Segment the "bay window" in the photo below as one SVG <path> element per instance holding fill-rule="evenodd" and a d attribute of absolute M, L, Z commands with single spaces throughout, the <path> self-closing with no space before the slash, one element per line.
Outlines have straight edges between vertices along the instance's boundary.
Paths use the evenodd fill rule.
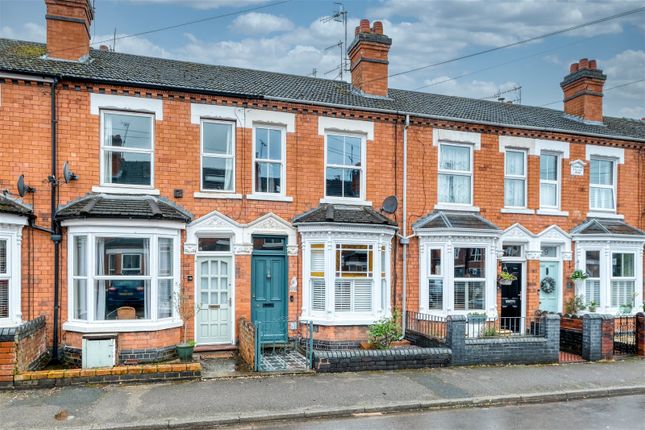
<path fill-rule="evenodd" d="M 634 271 L 634 253 L 612 253 L 612 274 L 610 284 L 611 306 L 616 307 L 626 306 L 631 308 L 634 304 L 635 293 L 635 283 L 636 279 Z"/>
<path fill-rule="evenodd" d="M 443 310 L 444 305 L 443 294 L 443 288 L 442 265 L 441 261 L 442 259 L 442 249 L 431 249 L 429 253 L 428 288 L 428 309 L 435 310 Z"/>
<path fill-rule="evenodd" d="M 284 140 L 285 136 L 284 130 L 280 128 L 260 127 L 254 127 L 255 140 L 254 147 L 254 176 L 255 174 L 254 189 L 254 193 L 284 194 L 285 190 L 284 186 L 286 145 Z"/>
<path fill-rule="evenodd" d="M 371 245 L 359 245 L 337 244 L 336 249 L 335 301 L 335 312 L 368 312 L 372 311 L 372 296 L 374 287 L 373 270 L 373 250 Z"/>
<path fill-rule="evenodd" d="M 600 251 L 596 250 L 588 250 L 585 254 L 585 266 L 588 277 L 585 281 L 585 301 L 588 306 L 592 301 L 598 306 L 600 302 Z"/>
<path fill-rule="evenodd" d="M 153 146 L 154 139 L 153 134 L 154 116 L 150 114 L 112 111 L 101 111 L 101 118 L 102 123 L 101 132 L 101 185 L 139 187 L 149 188 L 153 186 L 153 171 L 154 159 Z"/>
<path fill-rule="evenodd" d="M 339 198 L 365 199 L 365 164 L 364 160 L 365 154 L 365 138 L 359 136 L 345 135 L 326 133 L 326 156 L 325 179 L 325 197 Z"/>
<path fill-rule="evenodd" d="M 201 120 L 201 189 L 204 191 L 233 191 L 235 186 L 235 128 L 232 122 L 208 120 Z"/>
<path fill-rule="evenodd" d="M 504 182 L 505 186 L 504 195 L 504 202 L 505 207 L 522 208 L 526 207 L 526 151 L 507 150 L 505 154 L 505 175 Z"/>
<path fill-rule="evenodd" d="M 595 158 L 591 158 L 590 163 L 590 209 L 604 211 L 615 211 L 615 197 L 616 193 L 615 184 L 615 161 L 606 159 Z"/>
<path fill-rule="evenodd" d="M 540 208 L 547 209 L 559 209 L 560 205 L 560 160 L 558 154 L 542 153 L 540 156 Z"/>
<path fill-rule="evenodd" d="M 467 205 L 472 205 L 472 149 L 470 146 L 446 144 L 441 144 L 439 152 L 439 169 L 438 192 L 438 202 L 445 203 Z"/>
<path fill-rule="evenodd" d="M 485 310 L 485 286 L 486 282 L 485 275 L 485 248 L 454 248 L 454 306 L 455 310 Z"/>

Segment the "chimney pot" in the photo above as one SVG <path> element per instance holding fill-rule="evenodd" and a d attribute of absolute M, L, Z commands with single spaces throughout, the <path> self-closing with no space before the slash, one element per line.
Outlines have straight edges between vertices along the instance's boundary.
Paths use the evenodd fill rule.
<path fill-rule="evenodd" d="M 597 64 L 596 60 L 590 60 L 589 63 L 589 68 L 591 69 L 595 69 L 597 68 Z"/>
<path fill-rule="evenodd" d="M 109 51 L 109 47 L 106 45 L 100 45 L 99 50 L 104 52 L 108 52 Z"/>
<path fill-rule="evenodd" d="M 368 19 L 361 19 L 360 24 L 360 32 L 363 33 L 370 33 L 370 23 Z"/>
<path fill-rule="evenodd" d="M 606 77 L 601 70 L 597 69 L 597 61 L 592 59 L 582 58 L 579 62 L 571 64 L 570 70 L 570 74 L 566 76 L 560 85 L 564 94 L 564 112 L 569 115 L 575 116 L 587 121 L 599 122 L 603 121 L 603 108 L 602 104 L 603 92 L 603 88 Z"/>
<path fill-rule="evenodd" d="M 371 29 L 369 19 L 362 19 L 359 26 L 355 29 L 355 37 L 353 41 L 349 46 L 348 53 L 351 65 L 351 70 L 352 86 L 357 89 L 366 94 L 385 97 L 388 95 L 388 55 L 392 40 L 383 33 L 383 23 L 380 21 L 374 21 Z"/>
<path fill-rule="evenodd" d="M 579 67 L 578 63 L 572 63 L 570 67 L 570 73 L 574 73 L 578 71 Z"/>
<path fill-rule="evenodd" d="M 355 36 L 357 36 L 360 32 L 360 26 L 356 26 L 355 31 Z"/>
<path fill-rule="evenodd" d="M 588 69 L 589 67 L 589 63 L 587 58 L 582 58 L 584 59 L 580 59 L 579 64 L 579 69 Z"/>
<path fill-rule="evenodd" d="M 383 34 L 383 25 L 381 21 L 375 21 L 373 24 L 373 33 L 379 34 Z"/>

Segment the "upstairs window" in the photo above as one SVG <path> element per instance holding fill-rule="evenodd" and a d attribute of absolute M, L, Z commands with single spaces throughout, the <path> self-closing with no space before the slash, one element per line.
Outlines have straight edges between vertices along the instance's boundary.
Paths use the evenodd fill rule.
<path fill-rule="evenodd" d="M 326 134 L 326 152 L 325 193 L 326 197 L 335 197 L 359 199 L 364 199 L 365 176 L 363 159 L 364 143 L 364 138 L 355 136 L 331 134 Z"/>
<path fill-rule="evenodd" d="M 153 115 L 136 113 L 130 113 L 102 111 L 102 122 L 101 167 L 102 171 L 101 180 L 102 185 L 152 187 L 154 157 L 153 152 Z"/>
<path fill-rule="evenodd" d="M 205 191 L 234 191 L 234 186 L 235 157 L 234 154 L 234 124 L 230 122 L 212 121 L 203 120 L 201 124 L 201 188 Z"/>
<path fill-rule="evenodd" d="M 464 146 L 441 144 L 439 154 L 439 174 L 438 197 L 440 203 L 444 203 L 468 205 L 472 205 L 472 148 L 468 146 Z"/>
<path fill-rule="evenodd" d="M 599 159 L 592 158 L 590 161 L 590 207 L 592 210 L 611 211 L 615 210 L 615 162 L 611 160 Z"/>
<path fill-rule="evenodd" d="M 540 207 L 550 209 L 559 209 L 560 203 L 560 186 L 559 155 L 544 153 L 540 157 Z"/>
<path fill-rule="evenodd" d="M 255 127 L 255 148 L 254 152 L 255 164 L 255 178 L 254 193 L 284 194 L 284 187 L 285 147 L 283 139 L 285 134 L 282 129 L 277 128 Z"/>
<path fill-rule="evenodd" d="M 505 156 L 505 203 L 505 207 L 526 208 L 526 152 L 522 151 L 507 150 Z"/>

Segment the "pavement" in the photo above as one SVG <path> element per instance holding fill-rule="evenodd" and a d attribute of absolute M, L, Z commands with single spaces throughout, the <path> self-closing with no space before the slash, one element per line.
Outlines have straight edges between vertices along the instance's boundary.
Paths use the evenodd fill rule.
<path fill-rule="evenodd" d="M 270 420 L 299 420 L 324 417 L 341 417 L 364 413 L 400 412 L 438 408 L 531 403 L 624 395 L 645 395 L 645 360 L 630 359 L 625 361 L 526 366 L 482 367 L 456 367 L 407 371 L 324 374 L 222 379 L 165 384 L 119 385 L 72 387 L 31 390 L 0 391 L 0 427 L 8 429 L 74 429 L 79 428 L 108 429 L 208 428 L 218 425 L 246 424 Z"/>

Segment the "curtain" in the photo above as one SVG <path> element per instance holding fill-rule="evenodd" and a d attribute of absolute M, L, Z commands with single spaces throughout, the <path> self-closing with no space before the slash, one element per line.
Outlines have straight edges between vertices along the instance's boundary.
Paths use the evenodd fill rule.
<path fill-rule="evenodd" d="M 95 320 L 104 320 L 106 317 L 106 280 L 98 280 L 96 283 L 96 290 L 95 299 L 96 303 L 95 308 Z M 97 264 L 96 273 L 101 276 L 106 274 L 105 261 L 105 239 L 101 238 L 97 238 L 97 259 L 96 257 Z"/>
<path fill-rule="evenodd" d="M 506 174 L 511 175 L 524 176 L 524 153 L 512 151 L 508 151 L 506 154 Z"/>
<path fill-rule="evenodd" d="M 225 164 L 225 178 L 224 189 L 227 190 L 233 190 L 233 159 L 226 159 Z"/>
<path fill-rule="evenodd" d="M 455 203 L 470 204 L 471 202 L 470 194 L 471 194 L 470 176 L 455 175 L 439 174 L 439 201 L 445 203 Z"/>
<path fill-rule="evenodd" d="M 604 209 L 614 209 L 613 189 L 609 188 L 599 188 L 591 186 L 590 189 L 590 202 L 591 208 Z"/>
<path fill-rule="evenodd" d="M 505 206 L 510 207 L 521 207 L 525 206 L 524 191 L 525 191 L 524 180 L 512 179 L 505 179 Z"/>
<path fill-rule="evenodd" d="M 441 169 L 447 170 L 466 171 L 470 171 L 470 148 L 461 146 L 441 145 Z"/>
<path fill-rule="evenodd" d="M 540 186 L 540 207 L 557 207 L 557 197 L 556 195 L 557 185 L 548 183 L 542 183 Z"/>

